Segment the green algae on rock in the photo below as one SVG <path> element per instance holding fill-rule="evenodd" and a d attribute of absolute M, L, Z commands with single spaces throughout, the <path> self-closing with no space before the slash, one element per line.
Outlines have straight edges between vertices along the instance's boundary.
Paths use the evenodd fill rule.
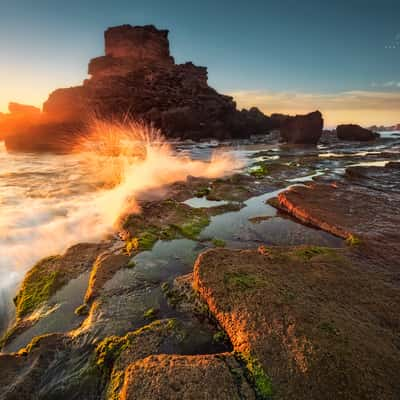
<path fill-rule="evenodd" d="M 224 247 L 226 246 L 226 242 L 224 240 L 216 238 L 215 237 L 212 241 L 212 244 L 216 247 Z"/>
<path fill-rule="evenodd" d="M 264 164 L 260 164 L 250 168 L 249 172 L 250 174 L 251 175 L 257 178 L 262 178 L 266 176 L 269 172 L 269 171 L 266 165 Z"/>
<path fill-rule="evenodd" d="M 16 312 L 17 318 L 22 318 L 38 308 L 42 304 L 46 302 L 54 293 L 68 282 L 90 268 L 96 256 L 101 249 L 103 245 L 93 244 L 80 244 L 69 248 L 64 256 L 54 256 L 48 257 L 40 261 L 27 273 L 19 291 L 14 300 L 16 307 Z"/>
<path fill-rule="evenodd" d="M 226 333 L 248 372 L 248 378 L 253 385 L 259 398 L 305 399 L 314 398 L 326 398 L 327 393 L 333 398 L 345 397 L 350 399 L 369 398 L 393 399 L 400 390 L 398 382 L 399 352 L 393 344 L 396 336 L 397 316 L 396 311 L 400 305 L 396 287 L 387 286 L 385 276 L 369 271 L 376 261 L 353 253 L 351 248 L 335 249 L 311 246 L 302 246 L 291 248 L 270 247 L 260 250 L 245 250 L 211 249 L 201 254 L 196 261 L 194 271 L 194 285 L 216 319 Z M 379 301 L 379 308 L 370 300 L 372 292 Z"/>
<path fill-rule="evenodd" d="M 245 353 L 235 352 L 235 356 L 240 362 L 244 364 L 247 376 L 252 385 L 255 387 L 255 391 L 257 395 L 257 399 L 264 400 L 268 400 L 272 398 L 273 394 L 272 382 L 270 377 L 266 374 L 263 368 L 261 363 L 254 357 L 250 353 Z"/>
<path fill-rule="evenodd" d="M 61 271 L 55 269 L 55 264 L 60 260 L 60 256 L 50 256 L 40 261 L 27 273 L 20 289 L 14 300 L 16 307 L 16 314 L 17 318 L 21 318 L 32 312 L 40 305 L 50 298 L 61 286 L 66 283 L 66 279 L 63 276 Z"/>
<path fill-rule="evenodd" d="M 149 309 L 145 311 L 143 315 L 145 319 L 152 319 L 156 318 L 157 313 L 158 315 L 159 310 L 154 308 L 149 308 Z"/>
<path fill-rule="evenodd" d="M 83 304 L 81 305 L 74 310 L 75 314 L 80 316 L 84 316 L 89 314 L 89 306 L 87 304 Z"/>
<path fill-rule="evenodd" d="M 204 209 L 196 209 L 179 202 L 170 199 L 157 202 L 149 202 L 142 206 L 142 213 L 128 215 L 122 225 L 124 236 L 127 242 L 127 250 L 130 254 L 135 251 L 150 250 L 157 240 L 171 240 L 180 237 L 184 237 L 192 239 L 196 239 L 201 230 L 209 224 L 209 217 L 207 213 Z"/>
<path fill-rule="evenodd" d="M 100 291 L 107 281 L 119 270 L 125 267 L 130 263 L 130 259 L 127 255 L 121 254 L 109 254 L 105 253 L 98 256 L 92 268 L 89 281 L 88 287 L 85 296 L 85 302 L 89 303 L 95 299 L 99 295 Z"/>
<path fill-rule="evenodd" d="M 148 357 L 131 364 L 127 369 L 123 386 L 121 392 L 121 398 L 131 399 L 138 398 L 145 400 L 169 400 L 181 398 L 204 400 L 210 399 L 227 400 L 255 400 L 255 396 L 242 371 L 239 364 L 231 354 L 220 354 L 181 356 L 183 355 L 167 355 L 163 354 Z"/>
<path fill-rule="evenodd" d="M 32 269 L 28 271 L 14 300 L 16 307 L 16 321 L 3 336 L 0 342 L 1 348 L 11 342 L 14 338 L 34 325 L 48 310 L 48 303 L 52 296 L 68 283 L 90 269 L 97 255 L 108 246 L 104 243 L 96 244 L 82 243 L 71 247 L 62 255 L 47 257 L 35 264 Z"/>

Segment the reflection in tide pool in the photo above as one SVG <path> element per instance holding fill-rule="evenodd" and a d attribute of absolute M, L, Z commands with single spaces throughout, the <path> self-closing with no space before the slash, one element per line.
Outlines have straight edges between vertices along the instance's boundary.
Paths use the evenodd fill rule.
<path fill-rule="evenodd" d="M 310 244 L 337 247 L 342 246 L 343 241 L 323 231 L 302 225 L 288 218 L 283 218 L 277 215 L 277 210 L 266 203 L 267 200 L 277 196 L 285 188 L 280 190 L 268 193 L 250 199 L 245 202 L 245 207 L 239 211 L 231 212 L 215 216 L 211 218 L 211 223 L 202 231 L 201 236 L 203 239 L 212 238 L 216 238 L 225 240 L 228 246 L 243 248 L 253 247 L 258 243 L 264 243 L 268 245 L 291 245 Z M 261 218 L 258 222 L 250 220 L 256 217 L 272 217 L 270 218 Z"/>
<path fill-rule="evenodd" d="M 166 146 L 161 153 L 153 150 L 149 162 L 130 166 L 128 180 L 115 191 L 104 186 L 102 174 L 88 167 L 86 158 L 82 155 L 20 154 L 8 154 L 0 142 L 0 331 L 4 328 L 11 315 L 13 296 L 26 270 L 42 257 L 58 253 L 77 242 L 99 240 L 112 228 L 112 223 L 130 195 L 143 191 L 155 190 L 161 185 L 184 179 L 189 175 L 214 177 L 234 172 L 239 165 L 248 166 L 257 161 L 288 163 L 297 160 L 306 160 L 316 173 L 303 177 L 293 177 L 285 184 L 307 182 L 320 175 L 326 176 L 344 172 L 348 165 L 384 165 L 389 160 L 398 161 L 400 152 L 400 132 L 384 133 L 378 143 L 362 143 L 328 144 L 312 148 L 281 147 L 276 143 L 252 144 L 248 142 L 222 143 L 217 150 L 222 156 L 210 163 L 216 144 L 176 144 L 175 149 Z M 248 200 L 241 210 L 212 217 L 210 225 L 201 233 L 201 243 L 183 240 L 157 243 L 152 252 L 145 252 L 138 256 L 136 274 L 140 274 L 144 279 L 158 281 L 189 271 L 198 252 L 212 245 L 212 239 L 223 239 L 229 247 L 254 247 L 261 243 L 276 245 L 315 244 L 340 247 L 342 241 L 322 231 L 304 226 L 279 213 L 266 203 L 267 199 L 276 196 L 278 192 L 270 192 Z M 211 201 L 204 198 L 187 199 L 184 203 L 194 207 L 210 207 L 222 205 L 227 202 Z M 64 309 L 60 300 L 61 307 L 54 310 L 42 324 L 51 324 L 59 319 L 59 314 Z M 128 272 L 120 271 L 110 283 L 123 285 Z M 187 255 L 177 259 L 182 252 Z M 102 165 L 107 170 L 107 162 Z M 74 318 L 69 310 L 69 318 Z M 45 325 L 39 325 L 46 331 Z"/>

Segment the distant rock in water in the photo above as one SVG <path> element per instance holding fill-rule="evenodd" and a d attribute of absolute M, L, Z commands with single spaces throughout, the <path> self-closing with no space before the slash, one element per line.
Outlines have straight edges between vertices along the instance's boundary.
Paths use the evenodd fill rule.
<path fill-rule="evenodd" d="M 323 120 L 322 115 L 319 111 L 315 111 L 306 115 L 297 115 L 293 117 L 287 117 L 281 116 L 281 126 L 280 130 L 282 139 L 286 142 L 292 144 L 317 144 L 322 134 L 323 126 Z"/>
<path fill-rule="evenodd" d="M 397 124 L 389 126 L 378 126 L 374 125 L 368 128 L 370 130 L 374 132 L 378 132 L 376 131 L 383 132 L 400 131 L 400 123 Z"/>
<path fill-rule="evenodd" d="M 29 115 L 27 114 L 36 115 L 38 114 L 42 111 L 38 108 L 30 105 L 25 105 L 13 102 L 10 102 L 8 106 L 9 112 L 14 115 L 18 114 L 23 115 Z"/>
<path fill-rule="evenodd" d="M 337 126 L 336 133 L 337 131 L 337 137 L 342 140 L 355 141 L 371 141 L 376 139 L 381 136 L 377 133 L 372 131 L 361 127 L 361 126 L 353 124 L 346 125 L 341 125 Z"/>
<path fill-rule="evenodd" d="M 40 120 L 23 124 L 19 123 L 7 132 L 6 147 L 11 150 L 33 151 L 61 149 L 72 142 L 73 133 L 79 132 L 87 126 L 87 121 L 94 117 L 113 120 L 139 119 L 153 124 L 169 137 L 189 138 L 196 140 L 209 137 L 219 139 L 234 138 L 267 133 L 274 128 L 272 120 L 257 109 L 238 111 L 232 97 L 220 94 L 208 85 L 207 68 L 196 66 L 192 63 L 176 64 L 170 53 L 167 30 L 158 30 L 153 25 L 137 26 L 123 25 L 107 29 L 105 33 L 105 55 L 90 60 L 88 72 L 91 76 L 80 86 L 55 90 L 44 104 Z M 0 132 L 4 130 L 0 121 Z"/>

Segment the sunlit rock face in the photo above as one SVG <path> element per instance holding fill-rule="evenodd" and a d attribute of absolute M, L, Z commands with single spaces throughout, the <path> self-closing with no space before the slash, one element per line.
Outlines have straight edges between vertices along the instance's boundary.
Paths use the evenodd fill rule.
<path fill-rule="evenodd" d="M 293 117 L 288 117 L 283 119 L 281 127 L 281 138 L 288 143 L 293 144 L 317 144 L 322 134 L 323 126 L 323 120 L 322 115 L 319 111 L 315 111 L 306 115 L 297 115 Z"/>
<path fill-rule="evenodd" d="M 33 106 L 10 102 L 8 106 L 8 113 L 0 113 L 0 140 L 4 140 L 10 135 L 15 132 L 20 132 L 26 129 L 30 126 L 37 123 L 41 116 L 41 110 L 38 108 Z"/>
<path fill-rule="evenodd" d="M 12 114 L 25 114 L 23 115 L 30 114 L 36 114 L 40 113 L 41 110 L 38 108 L 30 105 L 26 105 L 13 102 L 10 102 L 8 106 L 9 113 Z"/>
<path fill-rule="evenodd" d="M 168 35 L 168 30 L 159 30 L 152 25 L 138 26 L 123 25 L 107 29 L 105 33 L 105 55 L 91 60 L 88 69 L 90 77 L 80 86 L 55 90 L 44 104 L 40 129 L 48 129 L 48 120 L 51 120 L 52 137 L 57 137 L 57 128 L 60 124 L 64 127 L 80 125 L 83 130 L 92 117 L 110 120 L 138 119 L 154 124 L 167 136 L 185 139 L 248 137 L 253 134 L 268 133 L 273 127 L 272 120 L 255 108 L 249 111 L 238 111 L 232 97 L 221 95 L 207 84 L 207 68 L 195 66 L 193 63 L 175 64 L 174 59 L 170 54 Z M 30 128 L 16 131 L 15 134 L 28 136 Z M 27 141 L 19 139 L 18 146 Z M 66 143 L 65 136 L 61 142 Z M 48 138 L 48 134 L 42 133 Z"/>

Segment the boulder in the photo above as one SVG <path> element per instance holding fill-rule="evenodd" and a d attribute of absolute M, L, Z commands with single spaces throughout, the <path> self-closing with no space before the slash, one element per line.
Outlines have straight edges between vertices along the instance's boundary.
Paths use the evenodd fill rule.
<path fill-rule="evenodd" d="M 322 134 L 323 126 L 323 120 L 322 115 L 319 111 L 315 111 L 306 115 L 297 115 L 293 117 L 281 118 L 281 125 L 280 129 L 281 137 L 284 141 L 290 144 L 317 144 Z"/>
<path fill-rule="evenodd" d="M 349 124 L 345 125 L 341 125 L 337 126 L 336 133 L 337 131 L 337 137 L 342 140 L 357 141 L 371 141 L 376 139 L 381 136 L 377 133 L 372 131 L 361 127 L 361 126 L 353 124 Z"/>

